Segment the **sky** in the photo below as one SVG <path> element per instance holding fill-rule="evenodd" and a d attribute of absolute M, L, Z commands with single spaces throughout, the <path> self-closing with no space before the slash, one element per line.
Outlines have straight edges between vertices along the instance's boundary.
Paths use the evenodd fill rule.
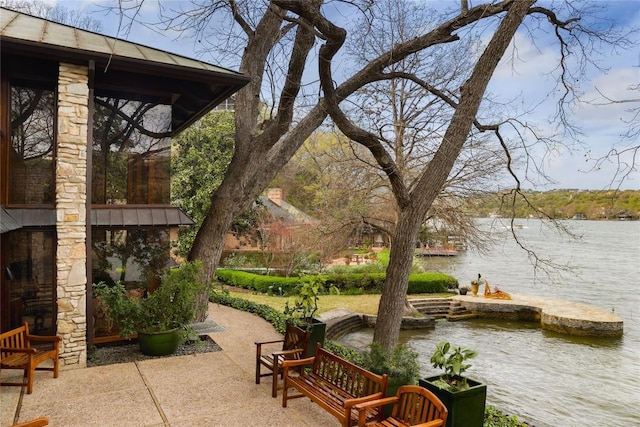
<path fill-rule="evenodd" d="M 586 78 L 579 81 L 582 102 L 573 104 L 569 117 L 582 130 L 576 146 L 568 137 L 561 139 L 574 148 L 560 147 L 544 154 L 536 153 L 541 165 L 554 182 L 546 183 L 539 180 L 523 183 L 524 187 L 540 190 L 559 189 L 584 189 L 599 190 L 613 187 L 640 190 L 640 173 L 635 169 L 622 183 L 616 173 L 616 164 L 613 160 L 602 163 L 597 170 L 593 170 L 595 163 L 589 159 L 603 157 L 614 147 L 640 145 L 638 137 L 630 140 L 623 137 L 634 114 L 633 108 L 640 109 L 640 89 L 631 90 L 632 85 L 640 85 L 640 47 L 637 45 L 630 50 L 616 52 L 607 47 L 597 59 L 602 69 L 587 68 Z M 549 136 L 557 131 L 557 104 L 553 98 L 558 94 L 557 79 L 553 73 L 558 63 L 558 55 L 554 40 L 537 36 L 533 41 L 527 35 L 527 29 L 523 28 L 516 36 L 508 55 L 502 61 L 488 88 L 491 98 L 499 102 L 509 102 L 515 113 L 524 120 L 537 123 L 540 132 Z M 119 33 L 121 37 L 133 42 L 228 67 L 211 56 L 204 57 L 197 52 L 197 43 L 192 39 L 181 37 L 174 33 L 161 33 L 137 24 L 128 34 Z M 118 18 L 100 11 L 99 5 L 114 4 L 113 0 L 44 0 L 49 3 L 84 12 L 94 19 L 102 21 L 103 33 L 110 36 L 118 35 Z M 618 28 L 640 27 L 640 0 L 605 0 L 606 7 L 600 12 Z M 159 6 L 167 8 L 179 5 L 180 1 L 146 0 L 140 14 L 153 18 Z M 444 0 L 437 4 L 458 8 L 460 0 Z M 636 100 L 632 103 L 612 103 L 602 95 L 612 100 Z M 632 164 L 634 160 L 627 154 L 622 160 Z M 640 34 L 634 34 L 633 41 L 640 44 Z M 640 165 L 640 159 L 635 159 L 636 168 Z M 471 6 L 481 2 L 471 0 Z"/>

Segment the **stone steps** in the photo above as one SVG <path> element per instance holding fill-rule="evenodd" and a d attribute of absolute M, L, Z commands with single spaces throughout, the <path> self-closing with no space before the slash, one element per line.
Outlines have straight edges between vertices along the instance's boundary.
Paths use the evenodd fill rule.
<path fill-rule="evenodd" d="M 477 317 L 474 313 L 468 311 L 457 301 L 455 301 L 450 298 L 422 298 L 418 299 L 411 299 L 410 302 L 419 312 L 435 319 L 445 319 L 451 321 L 465 320 Z"/>

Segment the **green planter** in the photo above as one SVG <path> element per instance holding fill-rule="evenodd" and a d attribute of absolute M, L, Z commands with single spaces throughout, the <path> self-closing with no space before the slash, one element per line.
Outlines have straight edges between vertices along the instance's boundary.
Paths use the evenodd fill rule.
<path fill-rule="evenodd" d="M 140 332 L 138 334 L 138 342 L 140 350 L 143 354 L 153 356 L 163 356 L 172 354 L 176 352 L 180 343 L 180 339 L 179 328 L 167 331 L 146 333 Z"/>
<path fill-rule="evenodd" d="M 326 323 L 323 322 L 313 317 L 310 326 L 309 324 L 310 332 L 310 336 L 308 346 L 307 345 L 306 357 L 312 357 L 315 355 L 316 343 L 320 342 L 323 347 L 324 345 L 326 329 Z"/>
<path fill-rule="evenodd" d="M 419 385 L 431 391 L 442 401 L 449 411 L 447 420 L 446 427 L 482 427 L 483 425 L 486 400 L 486 385 L 470 379 L 466 379 L 471 387 L 469 389 L 457 392 L 453 392 L 439 388 L 430 381 L 438 380 L 439 376 L 435 376 L 419 380 Z"/>

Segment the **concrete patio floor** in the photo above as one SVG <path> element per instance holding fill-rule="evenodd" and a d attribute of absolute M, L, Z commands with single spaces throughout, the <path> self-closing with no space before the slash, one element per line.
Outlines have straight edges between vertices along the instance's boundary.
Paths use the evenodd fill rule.
<path fill-rule="evenodd" d="M 227 307 L 210 304 L 209 317 L 226 330 L 209 334 L 223 351 L 172 357 L 81 369 L 62 370 L 58 379 L 53 378 L 51 372 L 41 371 L 36 373 L 33 392 L 30 396 L 19 387 L 0 386 L 0 427 L 42 416 L 49 417 L 49 426 L 64 427 L 114 426 L 123 427 L 160 427 L 239 426 L 338 426 L 339 422 L 308 399 L 297 399 L 289 402 L 287 408 L 282 408 L 281 394 L 276 398 L 271 398 L 271 378 L 264 377 L 260 385 L 255 385 L 255 341 L 277 339 L 279 335 L 268 322 L 256 316 Z M 18 372 L 3 370 L 2 380 Z"/>

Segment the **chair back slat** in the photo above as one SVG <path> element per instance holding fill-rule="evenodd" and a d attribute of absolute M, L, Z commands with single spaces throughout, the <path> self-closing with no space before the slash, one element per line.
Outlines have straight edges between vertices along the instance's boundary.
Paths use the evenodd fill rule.
<path fill-rule="evenodd" d="M 306 352 L 309 340 L 310 333 L 296 326 L 291 324 L 287 324 L 284 337 L 283 350 L 303 349 L 302 353 L 297 353 L 292 357 L 299 360 Z"/>
<path fill-rule="evenodd" d="M 442 425 L 445 425 L 448 414 L 447 410 L 443 403 L 431 392 L 423 387 L 409 385 L 400 387 L 397 394 L 398 400 L 394 406 L 392 412 L 392 417 L 409 425 L 415 425 L 439 419 L 443 420 Z"/>

